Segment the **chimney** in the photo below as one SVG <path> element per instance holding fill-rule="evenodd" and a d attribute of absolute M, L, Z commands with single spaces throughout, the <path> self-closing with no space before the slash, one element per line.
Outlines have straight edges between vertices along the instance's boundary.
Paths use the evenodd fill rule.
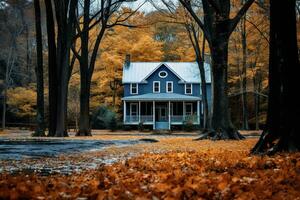
<path fill-rule="evenodd" d="M 125 67 L 129 67 L 130 65 L 130 56 L 131 58 L 130 54 L 126 54 L 125 61 Z"/>

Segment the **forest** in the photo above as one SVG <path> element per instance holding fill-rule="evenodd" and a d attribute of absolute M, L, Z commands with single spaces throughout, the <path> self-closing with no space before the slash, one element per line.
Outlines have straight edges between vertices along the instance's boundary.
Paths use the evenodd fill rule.
<path fill-rule="evenodd" d="M 297 96 L 298 86 L 300 33 L 300 1 L 253 0 L 0 0 L 0 109 L 1 117 L 0 140 L 0 199 L 168 199 L 298 199 L 300 194 L 300 137 L 297 124 L 300 119 L 300 108 Z M 199 85 L 202 107 L 201 125 L 194 126 L 182 121 L 183 128 L 157 131 L 146 129 L 141 121 L 133 127 L 126 125 L 125 87 L 122 78 L 129 57 L 131 62 L 194 62 L 198 67 L 200 79 Z M 205 63 L 209 63 L 211 74 L 211 93 L 207 92 Z M 153 120 L 155 121 L 155 105 L 153 100 Z M 169 123 L 171 118 L 169 101 Z"/>

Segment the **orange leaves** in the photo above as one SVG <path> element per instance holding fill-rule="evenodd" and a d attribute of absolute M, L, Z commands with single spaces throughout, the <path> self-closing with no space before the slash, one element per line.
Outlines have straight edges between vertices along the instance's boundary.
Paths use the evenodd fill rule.
<path fill-rule="evenodd" d="M 0 198 L 8 198 L 15 199 L 23 197 L 45 199 L 74 199 L 79 198 L 98 199 L 102 200 L 107 199 L 150 199 L 154 200 L 163 199 L 173 200 L 178 199 L 274 199 L 295 199 L 300 196 L 300 153 L 277 155 L 273 157 L 248 156 L 249 148 L 257 141 L 247 140 L 238 142 L 228 141 L 213 142 L 209 141 L 188 141 L 184 139 L 169 139 L 164 142 L 163 138 L 160 143 L 130 147 L 136 152 L 140 149 L 150 152 L 156 150 L 161 153 L 145 153 L 125 161 L 101 167 L 97 170 L 69 176 L 56 175 L 47 177 L 21 174 L 16 176 L 0 174 Z"/>

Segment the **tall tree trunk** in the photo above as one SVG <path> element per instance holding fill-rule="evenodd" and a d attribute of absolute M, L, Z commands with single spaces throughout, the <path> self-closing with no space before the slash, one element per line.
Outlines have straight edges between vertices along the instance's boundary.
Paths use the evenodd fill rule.
<path fill-rule="evenodd" d="M 89 34 L 90 12 L 90 0 L 84 0 L 84 11 L 83 28 L 84 32 L 83 30 L 81 37 L 81 56 L 79 62 L 80 60 L 80 80 L 81 78 L 80 87 L 80 115 L 79 130 L 77 134 L 77 136 L 91 136 L 90 123 L 89 105 L 90 91 L 89 69 Z"/>
<path fill-rule="evenodd" d="M 223 0 L 222 3 L 208 0 L 202 0 L 202 4 L 204 13 L 204 23 L 193 9 L 195 9 L 190 0 L 179 0 L 195 20 L 204 33 L 209 44 L 212 56 L 213 90 L 213 103 L 211 123 L 212 131 L 209 131 L 208 137 L 214 139 L 240 139 L 244 138 L 235 128 L 232 124 L 228 104 L 228 88 L 227 84 L 228 54 L 228 48 L 229 38 L 240 20 L 255 0 L 247 0 L 246 2 L 237 13 L 235 17 L 230 18 L 231 0 Z M 206 138 L 206 136 L 202 136 L 198 139 Z"/>
<path fill-rule="evenodd" d="M 230 115 L 228 94 L 227 75 L 228 49 L 228 40 L 230 39 L 221 32 L 215 35 L 216 36 L 210 45 L 212 56 L 212 63 L 213 85 L 213 89 L 212 87 L 213 95 L 212 118 L 211 123 L 211 127 L 215 130 L 216 134 L 214 137 L 216 139 L 241 139 L 243 138 L 238 132 L 232 124 Z"/>
<path fill-rule="evenodd" d="M 205 41 L 206 43 L 205 35 L 203 35 L 202 48 L 202 66 L 200 67 L 201 85 L 202 98 L 203 108 L 203 118 L 204 116 L 203 127 L 205 129 L 210 129 L 209 112 L 208 102 L 207 93 L 206 77 L 205 72 L 205 65 L 204 67 L 205 59 Z"/>
<path fill-rule="evenodd" d="M 56 61 L 58 82 L 57 91 L 58 89 L 57 95 L 56 128 L 55 136 L 59 137 L 68 136 L 67 129 L 67 102 L 68 88 L 70 69 L 70 50 L 73 43 L 74 36 L 75 32 L 75 13 L 77 6 L 78 0 L 67 0 L 63 1 L 59 0 L 54 0 L 55 9 L 57 25 L 57 42 Z"/>
<path fill-rule="evenodd" d="M 298 125 L 300 118 L 300 110 L 298 98 L 295 98 L 295 91 L 297 91 L 299 70 L 300 66 L 299 63 L 297 41 L 296 16 L 295 5 L 295 0 L 292 0 L 284 2 L 275 0 L 270 0 L 270 47 L 269 70 L 269 90 L 267 124 L 263 133 L 258 142 L 252 150 L 252 153 L 265 153 L 272 154 L 281 151 L 300 151 L 300 137 Z"/>
<path fill-rule="evenodd" d="M 54 136 L 56 131 L 56 123 L 57 103 L 57 86 L 58 78 L 57 80 L 56 59 L 56 53 L 55 32 L 55 28 L 53 14 L 53 9 L 52 5 L 51 0 L 45 0 L 46 14 L 47 33 L 48 47 L 48 66 L 49 96 L 49 110 L 48 125 L 49 127 L 48 136 Z"/>
<path fill-rule="evenodd" d="M 44 113 L 44 91 L 43 70 L 43 53 L 42 40 L 41 19 L 40 4 L 39 0 L 34 0 L 35 17 L 36 37 L 36 41 L 37 47 L 36 45 L 37 61 L 36 71 L 37 87 L 37 117 L 36 115 L 37 125 L 36 130 L 34 134 L 34 136 L 45 136 L 45 132 Z"/>

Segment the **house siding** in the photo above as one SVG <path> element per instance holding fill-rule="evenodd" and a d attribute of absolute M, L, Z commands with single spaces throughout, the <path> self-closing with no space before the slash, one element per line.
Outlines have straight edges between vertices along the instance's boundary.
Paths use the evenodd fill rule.
<path fill-rule="evenodd" d="M 184 94 L 185 94 L 185 84 L 183 83 L 179 83 L 180 79 L 170 70 L 165 66 L 163 65 L 160 67 L 146 79 L 147 83 L 139 83 L 138 90 L 138 94 L 131 94 L 130 91 L 130 84 L 128 83 L 124 84 L 124 96 L 143 95 L 141 94 L 153 93 L 153 82 L 156 81 L 160 81 L 160 93 L 166 93 L 166 85 L 167 81 L 172 81 L 173 83 L 173 93 Z M 192 96 L 196 96 L 200 97 L 201 96 L 200 91 L 200 84 L 196 83 L 193 83 L 193 91 L 191 95 Z M 164 78 L 159 77 L 159 72 L 162 71 L 166 71 L 168 74 L 168 76 Z M 210 91 L 210 89 L 207 90 Z"/>

